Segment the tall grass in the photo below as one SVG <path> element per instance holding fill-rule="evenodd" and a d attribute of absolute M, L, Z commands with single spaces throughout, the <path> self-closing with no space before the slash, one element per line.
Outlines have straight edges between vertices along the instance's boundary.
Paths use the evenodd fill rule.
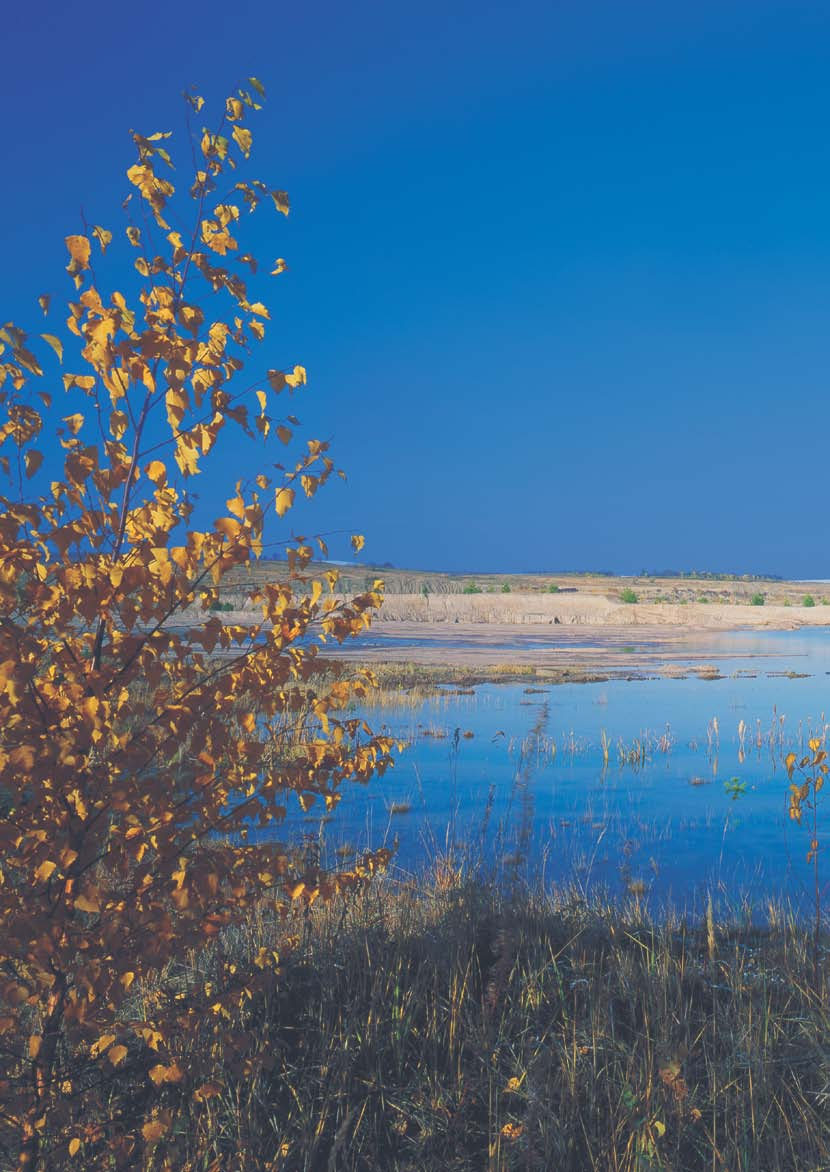
<path fill-rule="evenodd" d="M 439 856 L 426 877 L 405 884 L 386 878 L 350 900 L 295 913 L 286 922 L 260 911 L 242 918 L 213 951 L 193 956 L 168 979 L 177 992 L 257 962 L 263 948 L 282 953 L 288 936 L 295 939 L 271 985 L 246 1011 L 246 1025 L 267 1061 L 246 1068 L 221 1050 L 208 1054 L 216 1034 L 189 1033 L 178 1040 L 181 1061 L 212 1071 L 217 1093 L 183 1119 L 177 1139 L 178 1166 L 196 1169 L 283 1169 L 287 1172 L 556 1169 L 562 1172 L 658 1169 L 801 1170 L 830 1165 L 830 1007 L 825 973 L 815 986 L 808 937 L 792 918 L 773 908 L 766 931 L 716 924 L 711 914 L 699 927 L 673 916 L 651 923 L 635 901 L 621 908 L 566 892 L 552 894 L 465 873 L 457 858 Z M 101 1118 L 123 1118 L 140 1086 L 143 1058 L 136 1056 L 133 1073 L 125 1069 L 101 1097 Z"/>

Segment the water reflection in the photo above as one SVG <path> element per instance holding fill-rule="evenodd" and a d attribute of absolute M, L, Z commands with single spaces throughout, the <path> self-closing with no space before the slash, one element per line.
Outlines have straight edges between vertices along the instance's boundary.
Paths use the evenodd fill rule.
<path fill-rule="evenodd" d="M 545 688 L 488 684 L 472 689 L 448 689 L 439 697 L 368 716 L 376 727 L 382 722 L 408 745 L 395 770 L 366 789 L 349 789 L 327 833 L 332 846 L 398 840 L 397 866 L 414 870 L 451 848 L 468 852 L 471 861 L 575 883 L 587 893 L 593 888 L 632 893 L 657 908 L 662 902 L 700 911 L 710 890 L 718 903 L 748 902 L 762 919 L 767 901 L 786 895 L 796 903 L 807 898 L 809 835 L 787 817 L 786 752 L 804 753 L 810 737 L 826 738 L 827 674 L 830 664 L 830 634 L 822 629 L 796 632 L 751 632 L 714 635 L 723 654 L 720 679 L 651 678 Z M 745 653 L 756 655 L 748 672 Z"/>

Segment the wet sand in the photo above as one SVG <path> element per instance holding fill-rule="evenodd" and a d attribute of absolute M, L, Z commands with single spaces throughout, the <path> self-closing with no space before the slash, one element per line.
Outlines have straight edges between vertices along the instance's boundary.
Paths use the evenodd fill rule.
<path fill-rule="evenodd" d="M 588 678 L 637 673 L 676 675 L 694 672 L 711 678 L 719 674 L 719 664 L 726 660 L 740 660 L 749 671 L 758 654 L 749 649 L 742 651 L 721 638 L 722 631 L 709 628 L 646 626 L 552 627 L 548 624 L 451 623 L 387 622 L 374 626 L 366 638 L 339 648 L 327 647 L 325 655 L 369 664 L 412 664 L 432 668 L 467 668 L 480 672 L 490 668 L 534 668 L 539 675 L 583 675 Z M 797 667 L 790 654 L 782 651 L 782 667 Z M 776 654 L 764 651 L 763 658 Z"/>

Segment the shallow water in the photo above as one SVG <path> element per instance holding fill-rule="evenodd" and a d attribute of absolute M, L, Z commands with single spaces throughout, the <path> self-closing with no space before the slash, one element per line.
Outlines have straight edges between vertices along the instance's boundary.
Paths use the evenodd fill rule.
<path fill-rule="evenodd" d="M 528 689 L 523 684 L 483 684 L 464 696 L 453 690 L 415 706 L 366 714 L 375 730 L 383 726 L 408 743 L 394 770 L 364 789 L 351 786 L 324 835 L 329 855 L 338 844 L 377 845 L 397 839 L 396 866 L 414 871 L 453 842 L 497 871 L 543 873 L 544 877 L 617 894 L 634 891 L 655 910 L 667 904 L 699 912 L 710 892 L 718 905 L 752 907 L 752 914 L 763 920 L 768 902 L 783 897 L 807 909 L 813 876 L 805 861 L 810 835 L 787 817 L 788 781 L 782 760 L 790 749 L 800 753 L 811 735 L 825 736 L 830 718 L 830 631 L 821 628 L 789 632 L 741 632 L 707 634 L 707 647 L 717 651 L 721 680 L 649 678 Z M 408 812 L 395 812 L 395 805 L 409 804 Z M 316 832 L 312 816 L 303 829 Z"/>

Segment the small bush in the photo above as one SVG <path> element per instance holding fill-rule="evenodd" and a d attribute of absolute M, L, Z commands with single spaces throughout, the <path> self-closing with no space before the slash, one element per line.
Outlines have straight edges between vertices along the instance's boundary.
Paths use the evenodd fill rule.
<path fill-rule="evenodd" d="M 761 606 L 765 605 L 766 600 L 765 595 L 759 592 L 752 595 L 750 599 L 750 605 L 755 606 Z"/>
<path fill-rule="evenodd" d="M 479 594 L 483 592 L 481 588 L 475 582 L 469 583 L 463 588 L 463 593 L 469 595 L 475 594 Z"/>
<path fill-rule="evenodd" d="M 547 592 L 552 593 L 558 593 L 560 588 L 557 584 L 551 583 L 547 589 Z"/>
<path fill-rule="evenodd" d="M 633 604 L 638 602 L 638 595 L 632 588 L 626 588 L 621 591 L 620 598 L 623 603 Z"/>
<path fill-rule="evenodd" d="M 816 603 L 814 597 L 808 594 L 803 597 L 802 604 L 805 607 L 815 607 Z"/>
<path fill-rule="evenodd" d="M 509 582 L 505 582 L 502 587 L 501 590 L 502 593 L 511 593 L 511 586 Z"/>

